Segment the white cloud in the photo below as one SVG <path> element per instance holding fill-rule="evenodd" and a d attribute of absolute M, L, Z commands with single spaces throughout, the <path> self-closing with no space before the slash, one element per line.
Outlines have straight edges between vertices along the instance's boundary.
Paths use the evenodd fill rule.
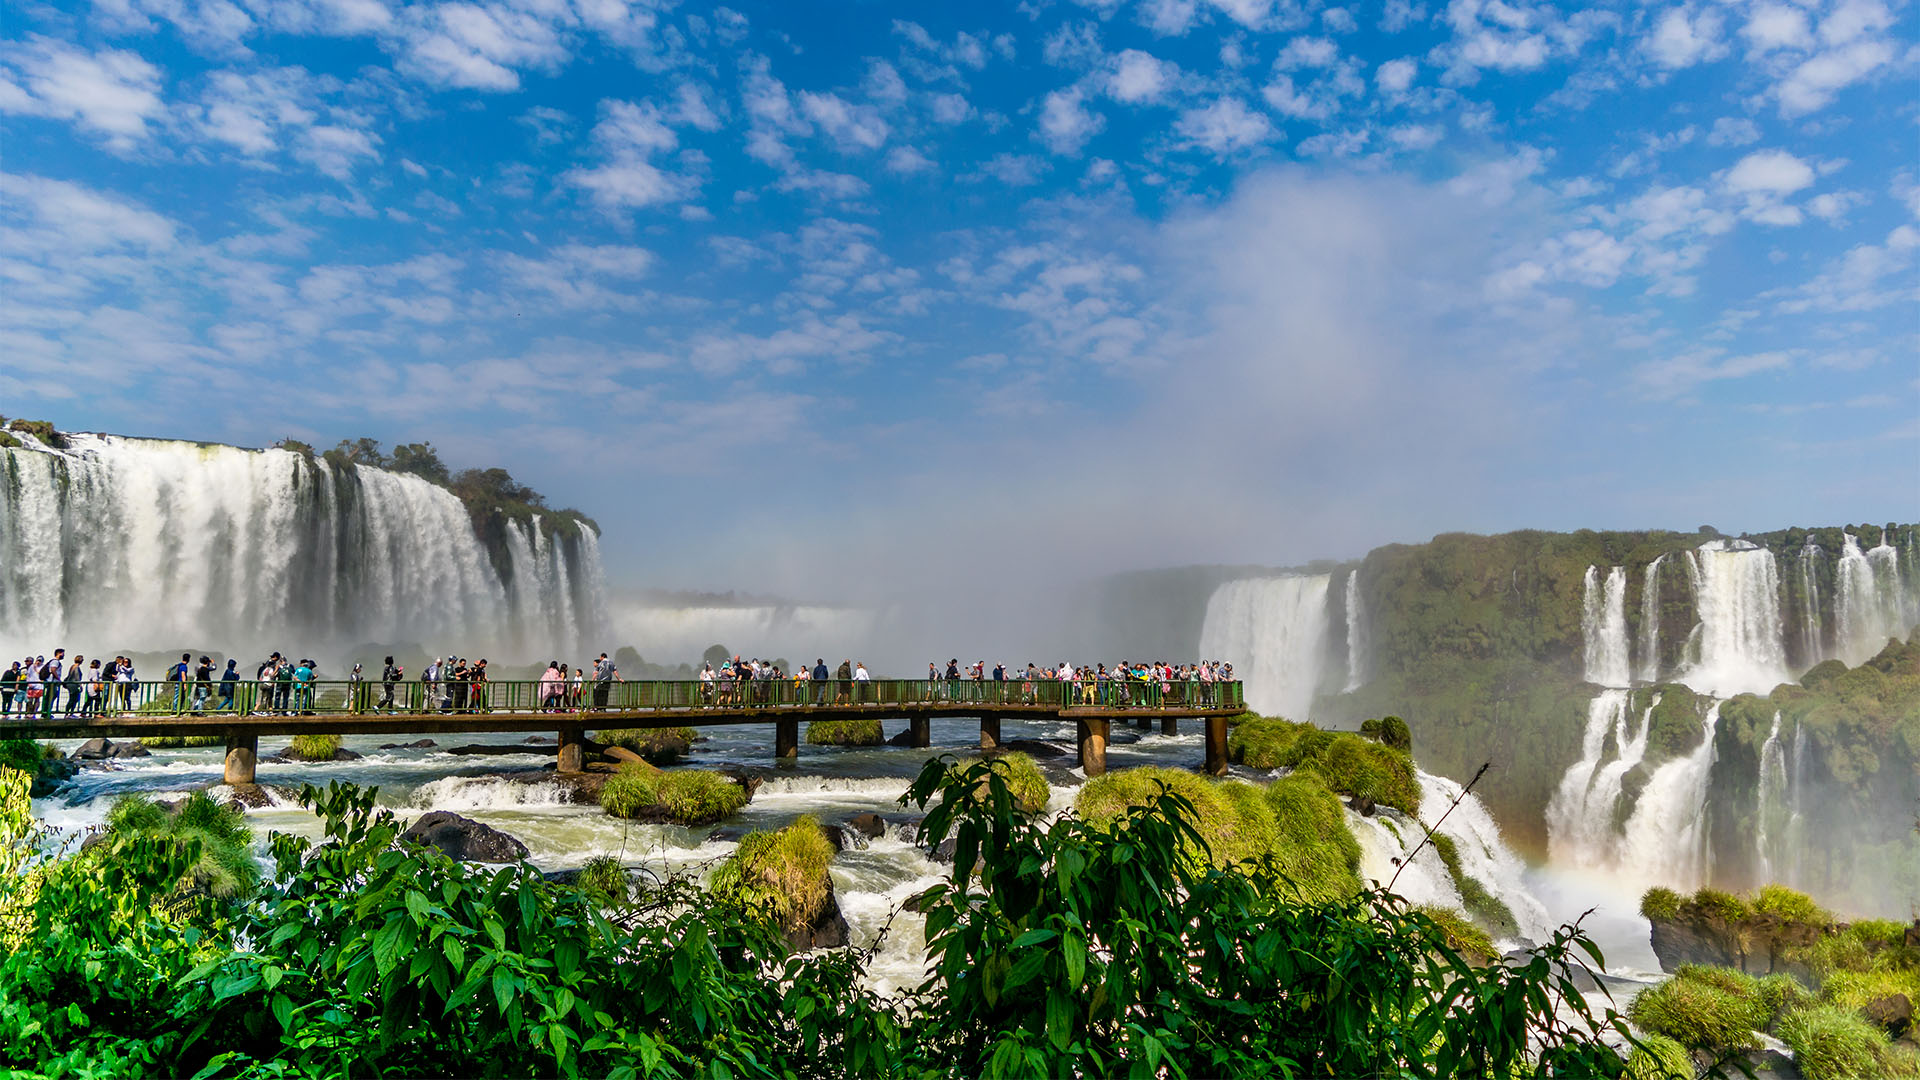
<path fill-rule="evenodd" d="M 589 192 L 596 203 L 608 211 L 649 206 L 678 201 L 691 193 L 693 183 L 686 177 L 667 172 L 651 162 L 652 155 L 673 150 L 679 140 L 655 105 L 610 99 L 600 102 L 601 118 L 592 135 L 607 160 L 595 168 L 577 168 L 565 174 L 564 180 Z"/>
<path fill-rule="evenodd" d="M 1738 194 L 1761 194 L 1779 196 L 1793 193 L 1811 185 L 1815 178 L 1813 169 L 1802 160 L 1783 150 L 1764 150 L 1747 154 L 1726 173 L 1723 183 L 1729 191 Z"/>
<path fill-rule="evenodd" d="M 1194 25 L 1197 4 L 1192 0 L 1143 0 L 1140 9 L 1140 21 L 1158 36 L 1182 36 Z"/>
<path fill-rule="evenodd" d="M 51 39 L 33 37 L 0 53 L 0 112 L 43 116 L 72 121 L 81 128 L 104 136 L 108 147 L 118 152 L 128 152 L 149 135 L 148 124 L 161 120 L 166 109 L 160 97 L 161 71 L 135 53 L 108 48 L 92 54 Z"/>
<path fill-rule="evenodd" d="M 1812 39 L 1805 12 L 1799 8 L 1784 4 L 1765 3 L 1755 6 L 1739 34 L 1748 41 L 1751 54 L 1760 55 L 1779 49 L 1799 49 L 1810 45 Z"/>
<path fill-rule="evenodd" d="M 1806 210 L 1814 216 L 1831 223 L 1839 224 L 1848 211 L 1856 207 L 1864 205 L 1869 201 L 1863 193 L 1849 191 L 1821 193 L 1806 202 Z"/>
<path fill-rule="evenodd" d="M 1382 92 L 1391 95 L 1403 93 L 1410 87 L 1417 73 L 1418 67 L 1417 61 L 1410 58 L 1402 58 L 1387 61 L 1379 65 L 1375 74 L 1375 83 Z"/>
<path fill-rule="evenodd" d="M 1811 57 L 1793 69 L 1775 88 L 1782 116 L 1791 118 L 1814 112 L 1830 104 L 1840 90 L 1865 77 L 1892 60 L 1894 53 L 1892 46 L 1884 41 L 1870 39 L 1856 41 Z"/>
<path fill-rule="evenodd" d="M 137 248 L 148 251 L 163 251 L 176 247 L 177 227 L 170 219 L 130 201 L 69 182 L 21 174 L 0 174 L 0 209 L 32 230 L 44 230 L 51 240 L 44 250 L 51 255 L 62 251 L 74 254 Z M 15 249 L 28 237 L 15 232 L 6 239 Z"/>
<path fill-rule="evenodd" d="M 1050 92 L 1044 100 L 1038 123 L 1037 137 L 1055 154 L 1077 155 L 1088 139 L 1104 128 L 1105 118 L 1086 109 L 1078 89 L 1069 88 Z"/>
<path fill-rule="evenodd" d="M 972 107 L 963 95 L 956 93 L 937 93 L 929 96 L 928 101 L 929 112 L 935 122 L 947 125 L 957 124 L 966 121 L 973 113 Z"/>
<path fill-rule="evenodd" d="M 1001 153 L 980 164 L 977 172 L 968 175 L 965 179 L 978 180 L 984 178 L 992 178 L 1012 187 L 1028 186 L 1036 183 L 1048 168 L 1046 162 L 1036 156 Z"/>
<path fill-rule="evenodd" d="M 842 151 L 871 151 L 883 145 L 889 134 L 889 126 L 873 106 L 851 104 L 835 94 L 803 91 L 798 96 L 801 112 L 824 131 Z"/>
<path fill-rule="evenodd" d="M 401 65 L 411 73 L 433 84 L 468 89 L 506 91 L 519 89 L 518 68 L 555 70 L 569 55 L 555 23 L 536 14 L 504 5 L 455 2 L 407 8 L 400 34 L 405 47 Z"/>
<path fill-rule="evenodd" d="M 1336 104 L 1333 100 L 1316 98 L 1311 94 L 1296 87 L 1290 75 L 1279 74 L 1263 90 L 1263 96 L 1270 106 L 1283 115 L 1296 119 L 1323 120 L 1331 116 Z"/>
<path fill-rule="evenodd" d="M 343 181 L 349 179 L 355 163 L 362 158 L 378 159 L 379 138 L 371 133 L 351 127 L 324 124 L 307 127 L 295 152 L 296 157 L 311 164 L 322 173 Z"/>
<path fill-rule="evenodd" d="M 1321 20 L 1323 24 L 1330 32 L 1344 34 L 1356 32 L 1358 28 L 1357 22 L 1352 14 L 1344 8 L 1327 8 L 1321 15 Z"/>
<path fill-rule="evenodd" d="M 891 172 L 903 175 L 912 175 L 924 172 L 934 171 L 937 167 L 936 163 L 916 148 L 909 146 L 897 146 L 886 156 L 886 167 Z"/>
<path fill-rule="evenodd" d="M 1649 52 L 1661 67 L 1672 71 L 1726 56 L 1727 49 L 1721 37 L 1722 17 L 1711 9 L 1696 10 L 1687 5 L 1670 9 L 1661 15 L 1647 44 Z"/>
<path fill-rule="evenodd" d="M 1116 100 L 1131 104 L 1153 103 L 1161 99 L 1179 78 L 1179 68 L 1140 50 L 1127 49 L 1114 56 L 1106 84 L 1108 93 Z"/>
<path fill-rule="evenodd" d="M 722 122 L 705 89 L 701 84 L 690 80 L 680 83 L 675 92 L 675 103 L 672 114 L 673 122 L 708 132 L 717 131 L 722 126 Z"/>
<path fill-rule="evenodd" d="M 1406 150 L 1423 150 L 1431 147 L 1439 142 L 1445 132 L 1439 125 L 1425 125 L 1407 124 L 1393 127 L 1388 132 L 1388 136 L 1395 145 Z"/>
<path fill-rule="evenodd" d="M 207 138 L 233 146 L 247 156 L 264 156 L 278 148 L 286 129 L 302 129 L 316 120 L 316 113 L 303 103 L 309 96 L 307 71 L 298 67 L 250 72 L 222 71 L 211 74 L 197 125 Z"/>
<path fill-rule="evenodd" d="M 1781 351 L 1770 351 L 1723 358 L 1719 349 L 1702 349 L 1666 359 L 1644 363 L 1636 368 L 1632 375 L 1633 382 L 1644 395 L 1658 399 L 1681 398 L 1706 382 L 1743 378 L 1757 374 L 1784 369 L 1791 364 L 1791 355 Z"/>
<path fill-rule="evenodd" d="M 1819 34 L 1822 42 L 1829 46 L 1842 45 L 1889 28 L 1893 23 L 1893 16 L 1879 0 L 1844 0 L 1820 23 Z"/>
<path fill-rule="evenodd" d="M 887 104 L 897 104 L 905 101 L 908 95 L 908 88 L 896 69 L 890 64 L 877 59 L 869 61 L 868 71 L 862 82 L 863 90 L 871 100 Z"/>
<path fill-rule="evenodd" d="M 1742 146 L 1758 141 L 1761 136 L 1757 125 L 1748 118 L 1723 117 L 1716 120 L 1706 142 L 1713 146 Z"/>
<path fill-rule="evenodd" d="M 1225 97 L 1205 107 L 1185 111 L 1175 125 L 1175 131 L 1190 145 L 1204 148 L 1219 156 L 1225 156 L 1257 146 L 1272 139 L 1276 135 L 1272 125 L 1265 115 L 1248 108 L 1237 98 Z"/>

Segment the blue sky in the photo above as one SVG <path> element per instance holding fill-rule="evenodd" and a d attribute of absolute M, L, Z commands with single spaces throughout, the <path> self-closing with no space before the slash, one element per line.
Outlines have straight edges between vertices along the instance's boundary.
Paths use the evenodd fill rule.
<path fill-rule="evenodd" d="M 1238 0 L 942 6 L 879 3 L 677 6 L 598 0 L 404 4 L 373 0 L 117 0 L 89 5 L 12 4 L 0 48 L 0 410 L 78 428 L 262 444 L 281 437 L 431 439 L 454 465 L 495 464 L 604 523 L 613 578 L 628 583 L 842 595 L 904 581 L 1011 581 L 1202 561 L 1285 563 L 1458 529 L 1652 527 L 1747 529 L 1913 515 L 1920 484 L 1920 185 L 1915 7 L 1883 0 L 1560 6 L 1468 1 L 1331 6 Z"/>

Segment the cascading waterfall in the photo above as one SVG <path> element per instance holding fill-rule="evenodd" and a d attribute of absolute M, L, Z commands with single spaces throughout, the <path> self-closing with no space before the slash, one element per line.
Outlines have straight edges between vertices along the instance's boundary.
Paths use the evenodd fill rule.
<path fill-rule="evenodd" d="M 1660 571 L 1666 556 L 1663 552 L 1645 567 L 1641 605 L 1639 642 L 1640 660 L 1636 676 L 1643 682 L 1657 682 L 1660 675 L 1659 644 L 1660 614 Z"/>
<path fill-rule="evenodd" d="M 1583 738 L 1582 758 L 1568 769 L 1550 802 L 1547 813 L 1550 858 L 1563 864 L 1592 868 L 1608 868 L 1619 861 L 1618 840 L 1613 824 L 1627 774 L 1644 760 L 1651 724 L 1651 715 L 1661 699 L 1657 695 L 1642 712 L 1637 730 L 1631 723 L 1630 692 L 1623 689 L 1604 690 L 1589 704 L 1589 719 Z M 1609 746 L 1615 754 L 1611 760 L 1604 760 Z"/>
<path fill-rule="evenodd" d="M 1248 707 L 1264 715 L 1282 715 L 1295 720 L 1306 720 L 1320 680 L 1327 635 L 1327 597 L 1330 574 L 1239 579 L 1219 586 L 1209 598 L 1200 640 L 1200 655 L 1233 663 L 1235 676 L 1244 682 Z"/>
<path fill-rule="evenodd" d="M 1775 874 L 1775 846 L 1782 838 L 1788 812 L 1783 796 L 1787 781 L 1786 756 L 1780 737 L 1781 714 L 1777 709 L 1773 715 L 1769 734 L 1762 747 L 1756 786 L 1755 837 L 1756 850 L 1761 882 L 1777 881 Z"/>
<path fill-rule="evenodd" d="M 1533 941 L 1546 941 L 1554 927 L 1543 904 L 1525 884 L 1526 864 L 1507 844 L 1495 819 L 1475 794 L 1463 793 L 1463 786 L 1450 778 L 1417 771 L 1422 793 L 1420 818 L 1427 823 L 1439 822 L 1438 831 L 1454 840 L 1462 871 L 1477 880 L 1511 909 L 1521 935 Z"/>
<path fill-rule="evenodd" d="M 1625 567 L 1610 568 L 1602 586 L 1597 566 L 1589 566 L 1585 575 L 1583 630 L 1586 681 L 1603 686 L 1617 687 L 1630 685 L 1629 649 L 1625 609 L 1626 577 Z"/>
<path fill-rule="evenodd" d="M 1805 724 L 1797 724 L 1788 764 L 1788 783 L 1786 797 L 1788 816 L 1785 828 L 1785 849 L 1789 855 L 1784 881 L 1791 885 L 1804 880 L 1805 855 L 1804 832 L 1804 814 L 1805 770 L 1807 759 L 1807 729 Z"/>
<path fill-rule="evenodd" d="M 1695 690 L 1721 698 L 1744 692 L 1764 693 L 1790 678 L 1786 660 L 1777 563 L 1770 551 L 1744 541 L 1713 541 L 1686 555 L 1699 613 L 1697 652 L 1693 662 L 1678 678 Z"/>
<path fill-rule="evenodd" d="M 1824 550 L 1810 538 L 1802 548 L 1797 561 L 1802 607 L 1799 631 L 1800 641 L 1800 653 L 1808 667 L 1825 658 L 1825 635 L 1822 611 L 1819 568 L 1825 556 Z"/>
<path fill-rule="evenodd" d="M 310 652 L 376 641 L 545 654 L 553 646 L 577 647 L 601 625 L 596 543 L 588 527 L 573 541 L 515 521 L 504 526 L 510 572 L 497 571 L 463 503 L 449 491 L 417 477 L 366 467 L 344 469 L 291 451 L 74 434 L 64 452 L 33 444 L 4 451 L 4 486 L 0 486 L 0 647 L 146 650 L 186 647 L 234 652 L 276 646 Z"/>
<path fill-rule="evenodd" d="M 1356 690 L 1363 684 L 1365 676 L 1365 661 L 1368 645 L 1364 615 L 1359 588 L 1359 570 L 1348 573 L 1345 588 L 1345 599 L 1348 654 L 1348 675 L 1344 691 L 1349 692 Z"/>
<path fill-rule="evenodd" d="M 1846 532 L 1843 551 L 1836 567 L 1836 652 L 1839 659 L 1854 667 L 1876 655 L 1890 637 L 1904 637 L 1912 625 L 1911 603 L 1903 584 L 1898 551 L 1885 540 L 1884 531 L 1880 543 L 1863 553 L 1857 535 Z"/>
<path fill-rule="evenodd" d="M 1654 771 L 1627 821 L 1620 844 L 1618 871 L 1629 879 L 1644 884 L 1660 884 L 1683 892 L 1691 891 L 1705 883 L 1710 867 L 1707 846 L 1706 804 L 1711 770 L 1716 756 L 1715 737 L 1721 705 L 1716 700 L 1704 719 L 1704 736 L 1698 747 L 1688 755 L 1667 762 Z"/>

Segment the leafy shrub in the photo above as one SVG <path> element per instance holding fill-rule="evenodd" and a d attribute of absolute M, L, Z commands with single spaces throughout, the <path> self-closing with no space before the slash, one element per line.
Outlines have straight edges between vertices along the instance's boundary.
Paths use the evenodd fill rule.
<path fill-rule="evenodd" d="M 1664 887 L 1657 886 L 1647 890 L 1642 896 L 1639 908 L 1641 915 L 1649 920 L 1670 921 L 1678 917 L 1682 906 L 1683 898 L 1674 890 Z"/>
<path fill-rule="evenodd" d="M 1850 932 L 1823 935 L 1806 952 L 1806 960 L 1813 973 L 1822 979 L 1830 978 L 1835 972 L 1868 970 L 1872 962 L 1872 952 L 1866 940 Z"/>
<path fill-rule="evenodd" d="M 1441 929 L 1449 946 L 1472 963 L 1486 965 L 1499 955 L 1489 935 L 1456 909 L 1434 905 L 1423 905 L 1415 909 L 1430 918 Z"/>
<path fill-rule="evenodd" d="M 664 772 L 628 764 L 606 782 L 600 793 L 600 804 L 610 814 L 617 817 L 669 821 L 684 825 L 710 824 L 736 813 L 749 800 L 745 788 L 725 775 L 709 771 L 685 769 Z"/>
<path fill-rule="evenodd" d="M 708 885 L 713 894 L 767 918 L 784 933 L 809 928 L 825 908 L 832 885 L 827 871 L 835 850 L 815 818 L 803 816 L 777 832 L 754 831 L 743 837 L 734 853 L 716 869 Z"/>
<path fill-rule="evenodd" d="M 138 741 L 149 750 L 207 747 L 223 745 L 224 739 L 219 736 L 144 736 Z"/>
<path fill-rule="evenodd" d="M 1852 1011 L 1842 1007 L 1829 1005 L 1804 1009 L 1786 1017 L 1780 1026 L 1779 1037 L 1794 1051 L 1796 1064 L 1806 1080 L 1876 1080 L 1891 1075 L 1892 1052 L 1886 1033 Z"/>
<path fill-rule="evenodd" d="M 341 737 L 337 734 L 302 734 L 294 736 L 286 754 L 296 760 L 313 762 L 332 761 L 341 746 Z"/>
<path fill-rule="evenodd" d="M 9 739 L 0 741 L 0 767 L 11 768 L 21 771 L 31 777 L 37 775 L 40 762 L 46 755 L 42 745 L 28 739 Z"/>
<path fill-rule="evenodd" d="M 680 760 L 685 749 L 698 735 L 690 726 L 654 729 L 620 729 L 600 731 L 595 734 L 596 741 L 603 744 L 620 746 L 637 754 L 655 765 L 671 764 Z"/>
<path fill-rule="evenodd" d="M 1664 983 L 1641 992 L 1629 1006 L 1628 1015 L 1641 1028 L 1672 1038 L 1691 1049 L 1704 1049 L 1718 1052 L 1748 1049 L 1759 1045 L 1754 1031 L 1767 1022 L 1757 987 L 1749 987 L 1751 997 L 1725 989 L 1727 983 L 1712 973 L 1725 971 L 1752 981 L 1738 972 L 1688 965 Z"/>
<path fill-rule="evenodd" d="M 1376 719 L 1364 720 L 1360 728 L 1361 734 L 1402 752 L 1411 753 L 1411 735 L 1409 725 L 1401 718 L 1393 714 Z"/>
<path fill-rule="evenodd" d="M 51 422 L 20 419 L 14 419 L 7 426 L 10 431 L 31 435 L 47 446 L 57 449 L 66 449 L 69 443 L 55 428 Z"/>
<path fill-rule="evenodd" d="M 1263 793 L 1272 812 L 1276 837 L 1271 862 L 1284 892 L 1306 902 L 1325 902 L 1349 898 L 1362 890 L 1358 871 L 1361 855 L 1359 844 L 1346 824 L 1344 808 L 1337 798 L 1314 778 L 1288 776 L 1268 785 Z"/>
<path fill-rule="evenodd" d="M 1239 718 L 1241 723 L 1232 728 L 1228 743 L 1230 759 L 1255 768 L 1278 768 L 1284 764 L 1283 757 L 1303 733 L 1315 730 L 1311 724 L 1294 722 L 1278 717 L 1265 717 L 1249 713 Z"/>
<path fill-rule="evenodd" d="M 1088 781 L 1076 795 L 1075 810 L 1082 819 L 1098 824 L 1124 820 L 1130 808 L 1151 805 L 1160 795 L 1163 786 L 1184 798 L 1192 806 L 1192 822 L 1197 835 L 1184 849 L 1190 857 L 1219 866 L 1262 856 L 1273 833 L 1261 831 L 1260 822 L 1245 822 L 1235 801 L 1222 791 L 1230 782 L 1216 782 L 1191 771 L 1156 767 L 1140 767 L 1110 772 Z"/>
<path fill-rule="evenodd" d="M 1903 969 L 1877 963 L 1872 969 L 1864 971 L 1836 971 L 1828 975 L 1821 984 L 1819 998 L 1824 1002 L 1857 1011 L 1875 1000 L 1894 995 L 1905 995 L 1910 1002 L 1920 1006 L 1920 971 L 1909 968 Z"/>
<path fill-rule="evenodd" d="M 1858 940 L 1870 949 L 1881 948 L 1898 948 L 1903 946 L 1907 925 L 1894 920 L 1882 919 L 1868 919 L 1854 922 L 1846 927 L 1842 933 Z"/>
<path fill-rule="evenodd" d="M 1020 809 L 1025 813 L 1036 814 L 1044 810 L 1051 796 L 1050 786 L 1032 756 L 1021 752 L 1013 752 L 997 756 L 993 761 L 994 770 L 1004 774 L 1008 788 Z M 982 782 L 979 793 L 984 796 L 989 785 Z"/>
<path fill-rule="evenodd" d="M 605 905 L 616 905 L 626 903 L 630 896 L 629 882 L 625 871 L 618 859 L 611 856 L 597 856 L 590 859 L 583 865 L 575 884 L 586 895 Z"/>
<path fill-rule="evenodd" d="M 1787 1013 L 1804 1007 L 1813 1001 L 1813 995 L 1794 977 L 1784 974 L 1775 974 L 1758 978 L 1757 989 L 1760 1000 L 1770 1019 L 1769 1029 Z"/>
<path fill-rule="evenodd" d="M 884 745 L 885 737 L 880 720 L 853 719 L 848 720 L 810 721 L 807 726 L 806 740 L 811 745 L 870 746 Z"/>
<path fill-rule="evenodd" d="M 1687 906 L 1704 915 L 1715 916 L 1729 923 L 1739 922 L 1749 917 L 1753 912 L 1745 901 L 1733 894 L 1709 888 L 1702 888 L 1693 895 Z"/>
<path fill-rule="evenodd" d="M 198 888 L 218 897 L 232 898 L 252 889 L 259 879 L 259 870 L 250 853 L 251 833 L 240 810 L 217 803 L 204 791 L 194 791 L 172 813 L 145 796 L 136 794 L 119 797 L 107 813 L 108 837 L 151 836 L 179 842 L 195 856 L 176 883 L 178 889 Z M 109 846 L 100 855 L 111 861 L 118 857 L 118 848 Z"/>
<path fill-rule="evenodd" d="M 1832 921 L 1832 915 L 1822 908 L 1807 895 L 1779 884 L 1768 884 L 1761 887 L 1750 903 L 1751 909 L 1755 914 L 1772 916 L 1786 922 L 1825 925 Z"/>
<path fill-rule="evenodd" d="M 1692 1057 L 1686 1048 L 1676 1041 L 1664 1035 L 1649 1033 L 1640 1037 L 1640 1045 L 1633 1050 L 1628 1060 L 1623 1080 L 1692 1080 L 1696 1073 Z"/>

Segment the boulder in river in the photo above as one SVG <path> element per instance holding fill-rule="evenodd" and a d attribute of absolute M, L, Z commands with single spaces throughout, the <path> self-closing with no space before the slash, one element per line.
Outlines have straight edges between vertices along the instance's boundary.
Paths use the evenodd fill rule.
<path fill-rule="evenodd" d="M 424 738 L 408 743 L 392 743 L 379 745 L 378 749 L 382 750 L 405 749 L 417 749 L 432 748 L 437 746 L 436 740 Z"/>
<path fill-rule="evenodd" d="M 117 742 L 103 738 L 95 738 L 86 741 L 69 755 L 69 760 L 90 761 L 151 756 L 151 752 L 137 740 Z"/>
<path fill-rule="evenodd" d="M 1650 908 L 1643 900 L 1643 913 L 1649 918 L 1652 947 L 1664 971 L 1673 972 L 1690 963 L 1733 968 L 1758 977 L 1778 973 L 1790 974 L 1809 987 L 1817 984 L 1805 958 L 1809 947 L 1835 928 L 1817 923 L 1794 921 L 1715 901 L 1716 894 L 1705 890 L 1691 898 L 1679 898 L 1667 893 L 1670 902 Z M 1663 890 L 1649 892 L 1649 899 Z"/>
<path fill-rule="evenodd" d="M 875 839 L 884 835 L 887 829 L 886 821 L 876 813 L 868 812 L 854 815 L 846 820 L 845 825 L 869 839 Z"/>
<path fill-rule="evenodd" d="M 1069 754 L 1069 750 L 1049 742 L 1029 739 L 1015 739 L 1004 743 L 1002 749 L 1009 751 L 1020 751 L 1038 759 L 1048 759 L 1064 757 Z"/>
<path fill-rule="evenodd" d="M 417 819 L 401 836 L 402 840 L 433 846 L 455 861 L 497 863 L 517 862 L 528 857 L 528 848 L 516 838 L 477 821 L 446 811 L 432 811 Z"/>
<path fill-rule="evenodd" d="M 68 759 L 60 757 L 42 758 L 31 783 L 30 798 L 44 798 L 55 794 L 69 786 L 71 779 L 79 770 L 79 765 Z"/>

